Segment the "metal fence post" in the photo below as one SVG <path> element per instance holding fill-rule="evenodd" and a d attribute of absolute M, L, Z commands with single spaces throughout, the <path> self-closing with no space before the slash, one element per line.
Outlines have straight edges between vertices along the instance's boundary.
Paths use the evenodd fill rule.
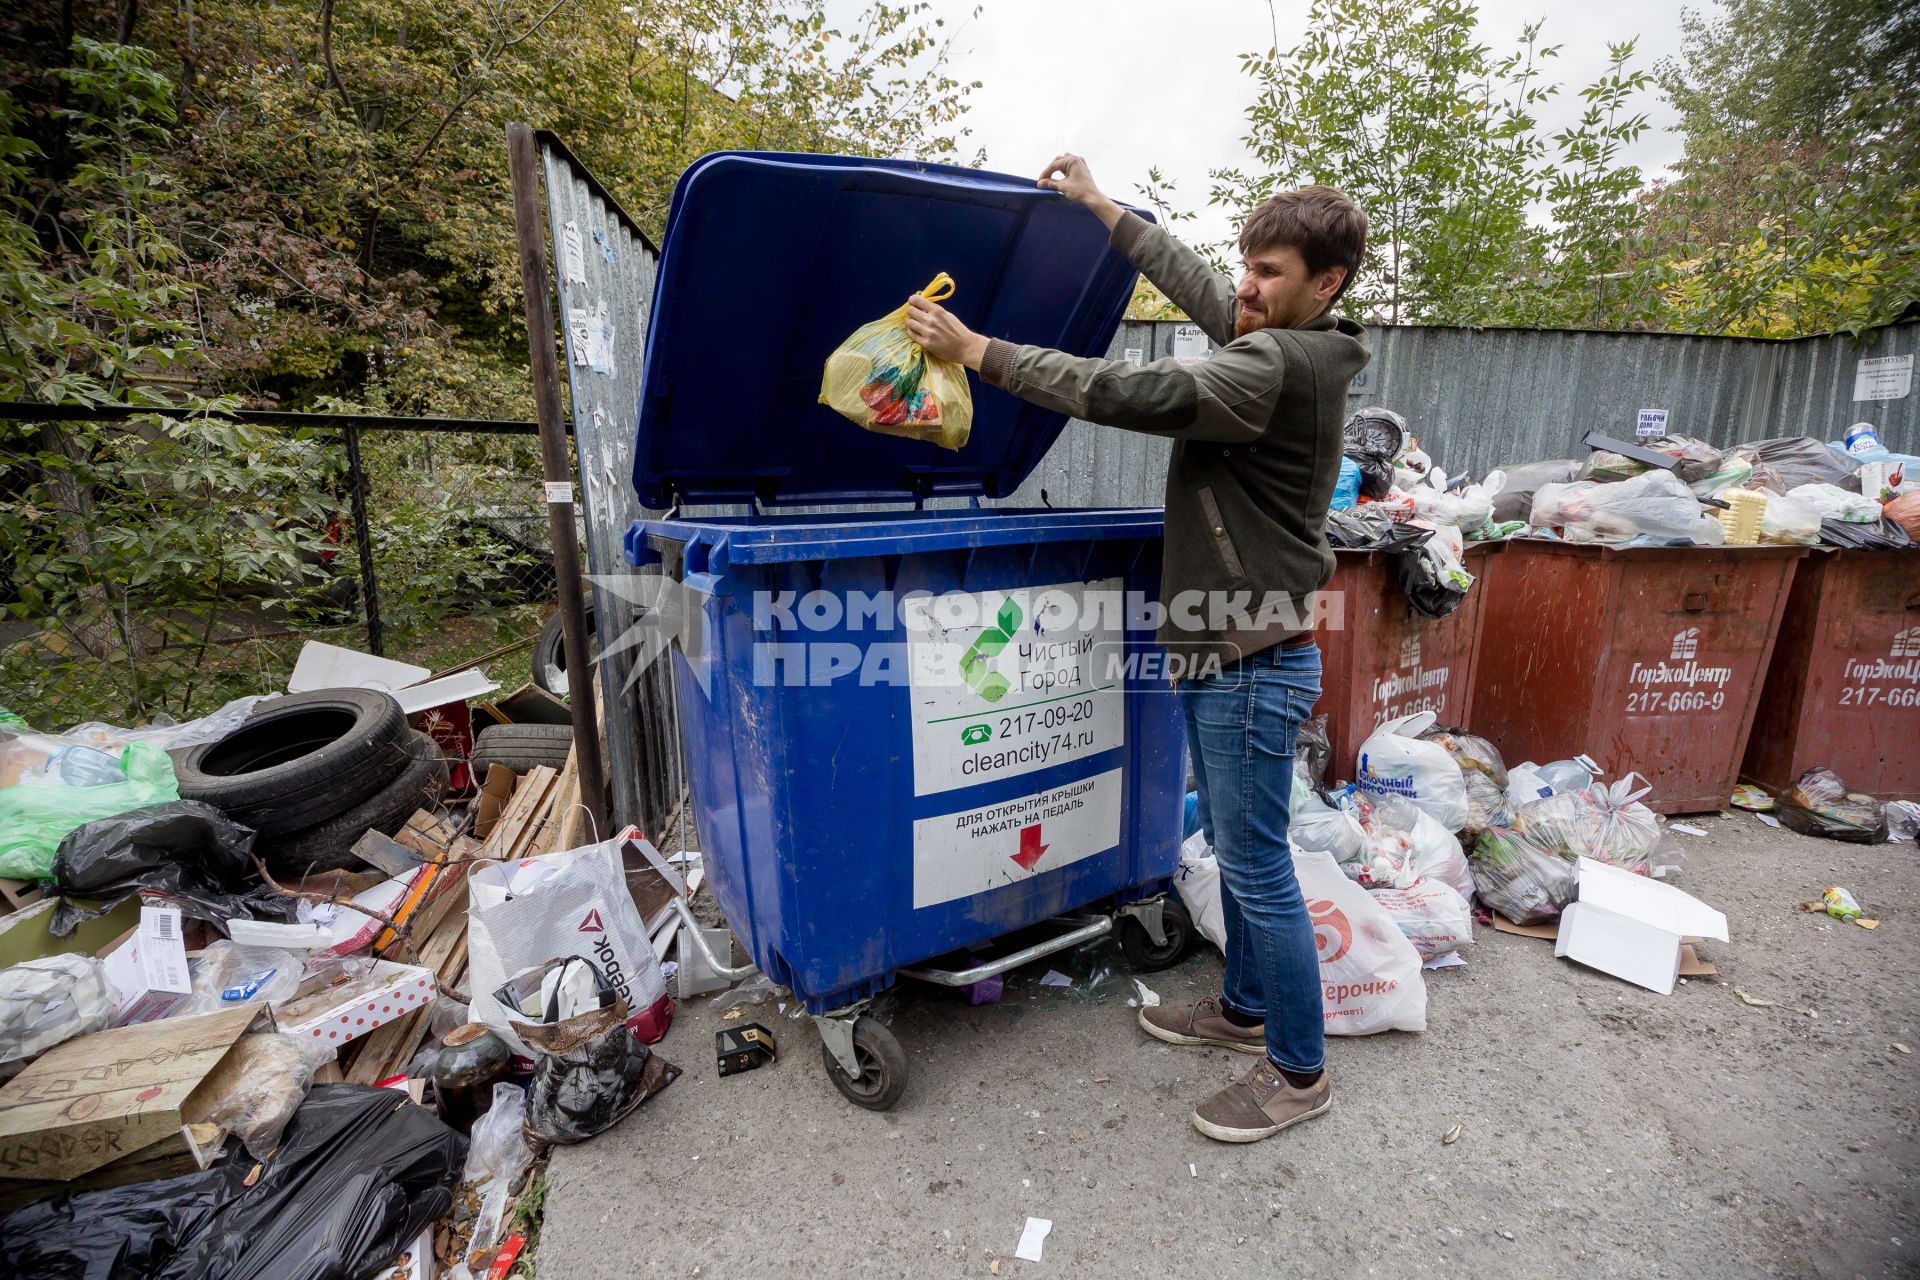
<path fill-rule="evenodd" d="M 581 799 L 602 837 L 609 833 L 605 778 L 601 759 L 593 659 L 589 649 L 574 511 L 574 478 L 568 451 L 567 426 L 562 410 L 542 211 L 539 200 L 540 167 L 532 129 L 517 122 L 508 126 L 508 148 L 515 226 L 525 302 L 530 361 L 547 495 L 546 501 L 568 669 L 574 745 Z"/>
<path fill-rule="evenodd" d="M 347 454 L 351 513 L 356 539 L 362 600 L 365 611 L 368 649 L 374 656 L 384 656 L 384 640 L 367 507 L 366 477 L 359 446 L 359 431 L 356 423 L 348 421 L 343 428 Z"/>

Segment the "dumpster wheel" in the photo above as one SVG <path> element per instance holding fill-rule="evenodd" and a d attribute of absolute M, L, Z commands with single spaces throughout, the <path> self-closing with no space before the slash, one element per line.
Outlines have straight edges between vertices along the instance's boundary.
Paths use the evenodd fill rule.
<path fill-rule="evenodd" d="M 1190 914 L 1182 902 L 1170 894 L 1160 905 L 1163 940 L 1156 943 L 1142 921 L 1134 915 L 1123 915 L 1117 920 L 1119 941 L 1124 954 L 1132 967 L 1141 972 L 1155 972 L 1171 967 L 1185 955 L 1192 941 L 1194 928 Z"/>
<path fill-rule="evenodd" d="M 833 1084 L 848 1100 L 865 1109 L 880 1111 L 889 1110 L 905 1091 L 909 1072 L 905 1051 L 891 1031 L 871 1017 L 861 1015 L 852 1025 L 853 1052 L 861 1070 L 858 1076 L 849 1075 L 823 1040 L 822 1055 L 825 1069 Z"/>

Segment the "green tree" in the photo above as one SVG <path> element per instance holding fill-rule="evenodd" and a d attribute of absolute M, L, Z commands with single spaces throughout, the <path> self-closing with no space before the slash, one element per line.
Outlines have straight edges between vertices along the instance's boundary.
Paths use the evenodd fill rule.
<path fill-rule="evenodd" d="M 1893 319 L 1920 296 L 1920 125 L 1911 106 L 1920 90 L 1920 7 L 1900 0 L 1729 0 L 1714 16 L 1688 11 L 1683 56 L 1660 66 L 1662 84 L 1681 113 L 1687 148 L 1676 180 L 1655 189 L 1648 218 L 1651 247 L 1639 275 L 1662 290 L 1675 328 L 1765 336 L 1859 329 Z"/>
<path fill-rule="evenodd" d="M 1535 110 L 1556 90 L 1541 80 L 1541 66 L 1558 48 L 1540 45 L 1538 24 L 1523 29 L 1517 48 L 1499 57 L 1476 39 L 1477 9 L 1462 0 L 1314 0 L 1304 41 L 1290 50 L 1244 55 L 1242 65 L 1257 87 L 1244 140 L 1258 167 L 1215 171 L 1210 201 L 1245 214 L 1277 189 L 1313 182 L 1340 186 L 1362 206 L 1371 221 L 1369 254 L 1350 292 L 1352 308 L 1372 310 L 1388 321 L 1467 322 L 1497 304 L 1503 287 L 1538 248 L 1538 237 L 1527 221 L 1527 208 L 1542 192 Z"/>
<path fill-rule="evenodd" d="M 50 187 L 30 180 L 42 149 L 21 133 L 21 111 L 9 98 L 0 102 L 0 399 L 198 410 L 192 419 L 137 416 L 130 424 L 6 424 L 0 440 L 0 565 L 14 592 L 5 611 L 38 624 L 38 635 L 0 655 L 6 686 L 29 704 L 132 718 L 193 706 L 197 671 L 220 624 L 247 589 L 263 581 L 298 582 L 309 574 L 310 532 L 330 463 L 310 442 L 235 424 L 220 416 L 226 403 L 168 388 L 154 379 L 191 366 L 198 354 L 182 312 L 193 292 L 177 273 L 180 252 L 159 230 L 158 219 L 173 198 L 172 178 L 155 158 L 174 122 L 172 87 L 145 50 L 79 39 L 58 84 L 65 165 Z"/>

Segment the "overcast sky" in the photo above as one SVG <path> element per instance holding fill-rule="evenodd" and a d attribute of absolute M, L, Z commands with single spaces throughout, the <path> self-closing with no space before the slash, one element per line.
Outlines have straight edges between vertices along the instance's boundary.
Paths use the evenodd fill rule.
<path fill-rule="evenodd" d="M 1273 30 L 1265 0 L 984 0 L 981 16 L 967 20 L 975 0 L 933 0 L 932 12 L 961 29 L 953 62 L 957 78 L 983 82 L 971 97 L 969 143 L 986 148 L 988 168 L 1021 174 L 1034 173 L 1060 149 L 1086 155 L 1103 187 L 1118 199 L 1131 199 L 1152 164 L 1177 183 L 1177 204 L 1201 215 L 1197 239 L 1225 240 L 1230 224 L 1226 212 L 1205 206 L 1208 169 L 1244 163 L 1244 112 L 1253 95 L 1252 81 L 1240 73 L 1237 55 L 1273 45 Z M 1597 77 L 1607 63 L 1607 42 L 1638 37 L 1635 64 L 1647 68 L 1680 49 L 1679 6 L 1671 0 L 1620 0 L 1572 5 L 1536 0 L 1482 0 L 1481 39 L 1497 53 L 1513 47 L 1524 24 L 1545 17 L 1542 42 L 1563 46 L 1547 71 L 1564 89 L 1541 115 L 1549 130 L 1574 122 L 1580 112 L 1577 89 Z M 1651 176 L 1679 157 L 1680 140 L 1667 130 L 1674 113 L 1651 91 L 1643 103 L 1653 125 L 1628 156 Z M 1280 48 L 1296 45 L 1305 31 L 1307 0 L 1276 0 Z"/>

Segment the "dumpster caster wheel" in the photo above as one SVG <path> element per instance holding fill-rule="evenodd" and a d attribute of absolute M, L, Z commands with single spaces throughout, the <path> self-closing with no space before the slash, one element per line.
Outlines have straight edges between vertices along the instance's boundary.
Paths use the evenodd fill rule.
<path fill-rule="evenodd" d="M 1172 966 L 1185 955 L 1191 943 L 1194 931 L 1191 917 L 1184 904 L 1171 895 L 1161 905 L 1161 922 L 1164 941 L 1156 944 L 1142 921 L 1131 915 L 1122 916 L 1118 922 L 1119 941 L 1124 954 L 1134 969 L 1143 972 L 1155 972 Z"/>
<path fill-rule="evenodd" d="M 860 1068 L 859 1076 L 849 1075 L 823 1041 L 822 1048 L 823 1064 L 832 1083 L 848 1100 L 863 1108 L 876 1111 L 888 1110 L 898 1101 L 907 1084 L 909 1069 L 904 1049 L 890 1030 L 870 1017 L 861 1016 L 852 1026 L 853 1051 Z"/>

